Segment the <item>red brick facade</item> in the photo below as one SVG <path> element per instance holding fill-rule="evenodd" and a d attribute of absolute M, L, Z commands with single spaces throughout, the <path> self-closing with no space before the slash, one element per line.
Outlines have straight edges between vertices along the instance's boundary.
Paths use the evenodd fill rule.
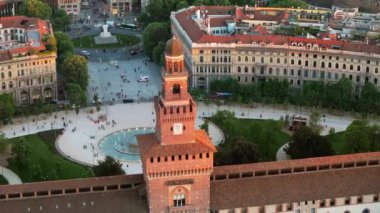
<path fill-rule="evenodd" d="M 167 43 L 167 47 L 165 53 L 166 65 L 162 73 L 163 83 L 161 96 L 155 99 L 155 107 L 157 119 L 156 126 L 156 134 L 151 134 L 138 136 L 140 150 L 143 167 L 144 177 L 146 182 L 149 206 L 149 212 L 207 212 L 210 208 L 210 175 L 213 169 L 213 155 L 215 148 L 211 141 L 203 130 L 195 130 L 196 107 L 195 103 L 187 91 L 187 82 L 188 74 L 184 66 L 183 61 L 182 47 L 178 40 L 174 38 Z"/>

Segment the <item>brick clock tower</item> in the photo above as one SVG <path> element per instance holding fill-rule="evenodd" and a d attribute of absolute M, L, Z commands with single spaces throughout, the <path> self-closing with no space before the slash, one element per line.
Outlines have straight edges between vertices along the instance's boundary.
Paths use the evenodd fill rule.
<path fill-rule="evenodd" d="M 165 67 L 162 71 L 162 75 L 163 81 L 161 94 L 155 98 L 154 102 L 156 114 L 156 132 L 151 134 L 146 134 L 137 136 L 143 167 L 143 171 L 147 189 L 149 207 L 149 211 L 153 213 L 180 212 L 208 212 L 210 207 L 210 175 L 213 169 L 213 154 L 216 150 L 215 147 L 204 130 L 195 130 L 196 106 L 192 98 L 188 92 L 188 74 L 184 64 L 184 59 L 182 45 L 178 39 L 173 38 L 167 42 L 165 52 Z"/>

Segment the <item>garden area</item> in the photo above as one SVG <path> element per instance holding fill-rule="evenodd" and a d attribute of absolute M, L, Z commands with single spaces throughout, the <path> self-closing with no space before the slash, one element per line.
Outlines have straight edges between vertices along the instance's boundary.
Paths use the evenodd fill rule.
<path fill-rule="evenodd" d="M 61 130 L 53 130 L 31 135 L 15 138 L 9 140 L 12 145 L 12 152 L 14 153 L 13 157 L 9 158 L 7 167 L 19 175 L 23 182 L 31 182 L 51 180 L 73 179 L 78 178 L 92 177 L 93 175 L 91 168 L 70 161 L 60 155 L 55 148 L 55 138 L 60 134 Z"/>
<path fill-rule="evenodd" d="M 283 130 L 284 125 L 283 121 L 267 120 L 241 119 L 237 119 L 234 114 L 228 111 L 220 111 L 209 119 L 222 129 L 225 136 L 225 141 L 218 146 L 218 151 L 215 157 L 215 165 L 223 165 L 245 163 L 255 162 L 276 161 L 276 153 L 279 148 L 290 140 L 290 136 L 285 132 Z"/>
<path fill-rule="evenodd" d="M 225 141 L 218 145 L 215 157 L 215 165 L 227 165 L 271 161 L 275 161 L 277 152 L 285 143 L 290 142 L 285 151 L 292 159 L 296 159 L 337 155 L 380 151 L 380 125 L 372 124 L 365 120 L 355 120 L 348 126 L 346 131 L 337 133 L 330 130 L 330 135 L 324 136 L 320 135 L 321 128 L 318 124 L 321 118 L 311 113 L 308 126 L 303 126 L 294 132 L 287 131 L 286 119 L 282 119 L 278 121 L 272 120 L 238 119 L 232 112 L 223 110 L 218 112 L 213 116 L 208 119 L 216 124 L 224 133 L 225 137 Z M 206 129 L 203 124 L 202 128 Z"/>
<path fill-rule="evenodd" d="M 97 45 L 95 44 L 93 36 L 86 36 L 75 39 L 73 39 L 73 43 L 75 47 L 88 48 L 116 48 L 124 46 L 132 46 L 137 44 L 141 41 L 140 40 L 138 37 L 129 35 L 118 34 L 114 35 L 117 37 L 118 41 L 118 43 L 111 44 L 107 44 Z"/>

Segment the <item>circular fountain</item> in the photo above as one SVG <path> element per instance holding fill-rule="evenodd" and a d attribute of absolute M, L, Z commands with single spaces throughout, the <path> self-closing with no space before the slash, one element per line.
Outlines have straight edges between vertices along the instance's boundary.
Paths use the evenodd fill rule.
<path fill-rule="evenodd" d="M 137 142 L 136 135 L 142 134 L 153 133 L 155 128 L 143 128 L 136 128 L 128 129 L 112 133 L 103 138 L 98 144 L 99 149 L 103 154 L 107 156 L 111 156 L 119 160 L 136 161 L 140 161 L 139 151 Z"/>

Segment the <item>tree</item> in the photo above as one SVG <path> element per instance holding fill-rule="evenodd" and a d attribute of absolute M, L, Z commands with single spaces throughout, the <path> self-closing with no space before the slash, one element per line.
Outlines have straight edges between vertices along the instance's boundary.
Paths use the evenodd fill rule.
<path fill-rule="evenodd" d="M 46 48 L 49 50 L 53 51 L 57 51 L 57 41 L 53 35 L 49 35 L 46 40 Z"/>
<path fill-rule="evenodd" d="M 247 140 L 242 137 L 237 137 L 230 142 L 230 144 L 228 144 L 229 148 L 227 149 L 220 149 L 215 155 L 215 164 L 218 165 L 231 165 L 258 162 L 260 158 L 258 148 L 256 144 L 248 142 Z"/>
<path fill-rule="evenodd" d="M 0 153 L 4 153 L 6 151 L 9 144 L 8 138 L 7 140 L 4 135 L 5 134 L 0 133 Z"/>
<path fill-rule="evenodd" d="M 52 18 L 52 24 L 55 32 L 56 31 L 64 31 L 70 23 L 70 19 L 65 10 L 62 9 L 58 9 L 54 11 Z"/>
<path fill-rule="evenodd" d="M 87 61 L 83 56 L 75 55 L 65 59 L 63 64 L 62 67 L 62 75 L 64 76 L 66 83 L 72 83 L 77 84 L 81 87 L 82 91 L 87 91 L 88 82 L 89 78 L 87 63 Z"/>
<path fill-rule="evenodd" d="M 15 164 L 15 166 L 20 170 L 28 168 L 29 162 L 30 150 L 29 146 L 25 141 L 23 138 L 18 141 L 14 142 L 12 145 L 11 152 L 12 150 L 12 157 L 8 159 Z"/>
<path fill-rule="evenodd" d="M 356 105 L 357 110 L 365 114 L 371 113 L 376 113 L 380 114 L 380 91 L 371 83 L 367 82 L 362 89 L 361 92 L 360 98 L 357 100 Z"/>
<path fill-rule="evenodd" d="M 209 120 L 208 119 L 204 119 L 204 120 L 203 124 L 200 125 L 200 129 L 201 129 L 205 130 L 208 135 L 209 133 Z"/>
<path fill-rule="evenodd" d="M 279 7 L 296 8 L 308 8 L 308 4 L 305 1 L 301 0 L 270 0 L 269 2 L 269 6 L 275 7 Z"/>
<path fill-rule="evenodd" d="M 160 41 L 157 46 L 154 47 L 152 54 L 153 61 L 157 64 L 161 66 L 163 66 L 165 61 L 165 57 L 164 52 L 165 51 L 166 43 L 162 41 Z"/>
<path fill-rule="evenodd" d="M 40 18 L 46 20 L 50 18 L 52 14 L 52 10 L 50 6 L 46 3 L 40 0 L 25 0 L 21 6 L 20 11 L 21 14 L 29 17 L 33 17 Z"/>
<path fill-rule="evenodd" d="M 0 119 L 3 120 L 10 119 L 12 118 L 14 114 L 16 109 L 16 104 L 13 95 L 9 94 L 1 94 L 0 97 Z"/>
<path fill-rule="evenodd" d="M 287 148 L 284 149 L 287 154 L 290 155 L 292 159 L 296 159 L 313 157 L 328 156 L 334 154 L 330 143 L 326 137 L 323 137 L 317 134 L 310 128 L 306 126 L 303 126 L 296 131 L 293 136 L 292 139 Z"/>
<path fill-rule="evenodd" d="M 367 121 L 365 120 L 355 120 L 348 126 L 346 132 L 344 133 L 344 137 L 347 142 L 347 149 L 349 153 L 355 153 L 366 152 L 371 151 L 371 146 L 369 138 L 369 125 Z"/>
<path fill-rule="evenodd" d="M 153 51 L 155 47 L 160 43 L 158 42 L 166 42 L 170 37 L 170 29 L 168 24 L 163 22 L 156 22 L 149 24 L 144 31 L 142 35 L 143 39 L 144 48 L 144 52 L 152 59 L 153 59 Z"/>
<path fill-rule="evenodd" d="M 107 157 L 103 160 L 105 161 L 98 161 L 98 165 L 94 166 L 93 169 L 95 176 L 99 177 L 102 176 L 103 176 L 122 175 L 126 173 L 124 171 L 122 168 L 122 164 L 117 160 L 110 156 L 105 156 Z"/>
<path fill-rule="evenodd" d="M 322 129 L 322 128 L 319 123 L 319 122 L 321 118 L 321 114 L 320 112 L 316 110 L 312 110 L 309 116 L 309 126 L 315 133 L 320 134 L 320 133 Z"/>
<path fill-rule="evenodd" d="M 66 86 L 67 97 L 71 104 L 75 104 L 77 106 L 82 106 L 86 104 L 87 98 L 85 91 L 84 92 L 80 86 L 80 85 L 73 83 L 68 83 Z"/>

